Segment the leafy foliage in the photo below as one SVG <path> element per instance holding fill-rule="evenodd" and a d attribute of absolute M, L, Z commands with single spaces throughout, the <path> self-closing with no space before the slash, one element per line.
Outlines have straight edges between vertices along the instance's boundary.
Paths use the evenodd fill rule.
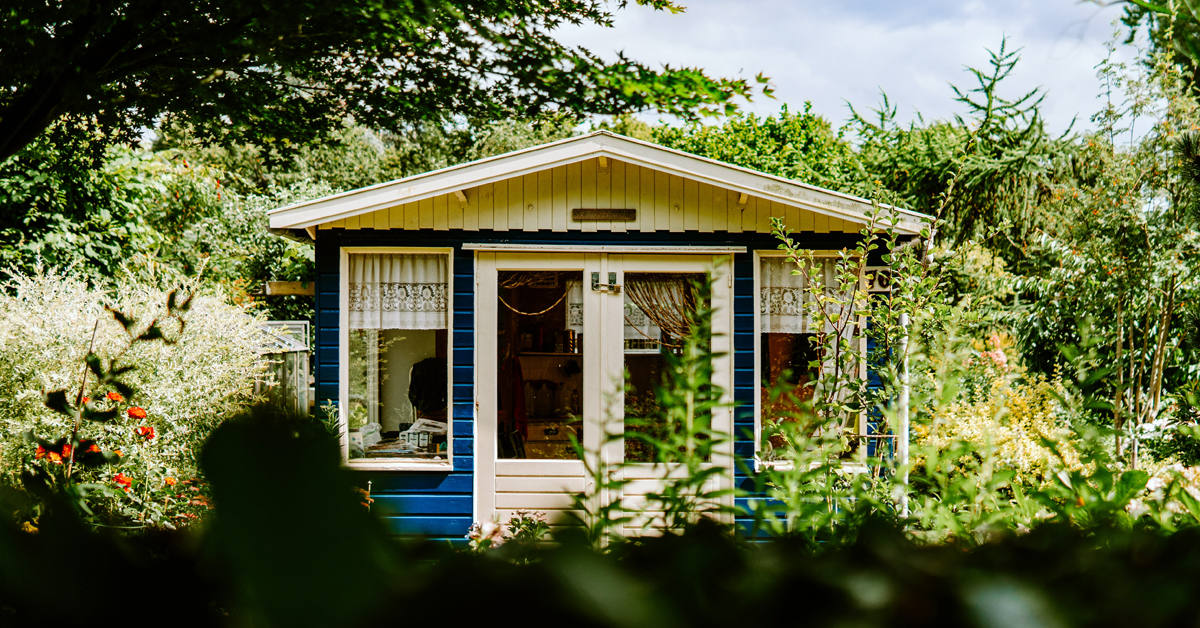
<path fill-rule="evenodd" d="M 139 0 L 111 6 L 94 6 L 84 2 L 44 3 L 25 0 L 9 7 L 0 31 L 7 44 L 0 53 L 0 162 L 10 157 L 65 114 L 94 119 L 109 133 L 129 139 L 141 128 L 154 128 L 162 115 L 187 123 L 207 139 L 229 142 L 247 142 L 284 149 L 322 136 L 349 116 L 370 127 L 400 130 L 411 124 L 449 122 L 453 116 L 531 116 L 549 110 L 607 113 L 651 109 L 686 117 L 732 112 L 736 98 L 752 96 L 753 87 L 744 80 L 710 78 L 697 68 L 652 68 L 622 56 L 609 64 L 583 48 L 565 46 L 553 38 L 553 31 L 565 25 L 588 23 L 611 27 L 612 12 L 605 3 L 593 0 L 573 2 L 485 0 L 370 0 L 350 2 L 315 0 L 284 5 L 254 0 L 228 0 L 199 7 Z M 680 10 L 667 0 L 638 0 L 656 9 Z"/>

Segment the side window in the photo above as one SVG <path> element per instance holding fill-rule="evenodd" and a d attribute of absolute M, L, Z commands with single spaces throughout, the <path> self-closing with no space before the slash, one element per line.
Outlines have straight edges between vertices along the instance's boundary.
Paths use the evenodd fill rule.
<path fill-rule="evenodd" d="M 349 362 L 347 366 L 347 404 L 343 414 L 349 438 L 349 459 L 399 460 L 443 462 L 449 460 L 449 380 L 448 375 L 449 255 L 440 253 L 349 253 L 348 258 L 348 310 Z"/>
<path fill-rule="evenodd" d="M 759 275 L 759 328 L 758 351 L 760 395 L 759 403 L 762 425 L 796 420 L 798 406 L 813 399 L 817 380 L 833 370 L 832 356 L 822 355 L 822 348 L 836 343 L 830 334 L 852 339 L 857 329 L 856 320 L 842 320 L 842 308 L 831 303 L 824 305 L 824 315 L 813 300 L 822 294 L 834 294 L 840 290 L 837 268 L 838 258 L 814 258 L 814 266 L 806 273 L 794 273 L 799 267 L 784 256 L 760 256 Z M 848 356 L 841 356 L 842 368 L 846 366 Z"/>

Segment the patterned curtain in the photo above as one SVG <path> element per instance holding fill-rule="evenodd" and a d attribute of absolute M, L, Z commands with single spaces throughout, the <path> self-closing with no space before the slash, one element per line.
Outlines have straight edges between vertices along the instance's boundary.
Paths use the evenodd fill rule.
<path fill-rule="evenodd" d="M 816 266 L 811 278 L 802 274 L 791 274 L 800 267 L 783 257 L 762 257 L 760 271 L 760 331 L 764 333 L 783 333 L 796 334 L 817 332 L 805 310 L 805 305 L 812 297 L 808 290 L 810 280 L 820 282 L 825 290 L 832 291 L 840 288 L 836 272 L 837 258 L 817 258 L 813 260 Z M 830 304 L 830 315 L 836 317 L 840 308 L 835 304 Z M 847 333 L 855 327 L 850 323 Z"/>
<path fill-rule="evenodd" d="M 349 325 L 351 329 L 404 329 L 415 330 L 446 329 L 448 320 L 447 294 L 448 288 L 448 257 L 443 254 L 350 254 L 349 259 Z"/>

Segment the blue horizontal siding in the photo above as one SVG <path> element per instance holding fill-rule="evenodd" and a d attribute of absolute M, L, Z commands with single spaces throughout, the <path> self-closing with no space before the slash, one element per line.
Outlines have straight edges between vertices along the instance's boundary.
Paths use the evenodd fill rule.
<path fill-rule="evenodd" d="M 399 516 L 382 517 L 386 527 L 391 534 L 402 536 L 410 536 L 464 538 L 474 520 L 470 517 L 446 516 Z"/>
<path fill-rule="evenodd" d="M 373 496 L 372 512 L 382 516 L 454 515 L 463 516 L 470 516 L 472 511 L 472 498 L 469 493 L 464 495 L 418 494 L 386 494 Z"/>

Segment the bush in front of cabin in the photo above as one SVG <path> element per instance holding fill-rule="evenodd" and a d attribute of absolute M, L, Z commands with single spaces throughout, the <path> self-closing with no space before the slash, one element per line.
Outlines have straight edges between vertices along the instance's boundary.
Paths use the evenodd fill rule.
<path fill-rule="evenodd" d="M 36 487 L 69 487 L 94 524 L 157 527 L 184 524 L 208 509 L 208 502 L 196 459 L 199 447 L 217 425 L 252 399 L 254 380 L 263 375 L 265 364 L 257 351 L 259 319 L 214 291 L 191 294 L 194 286 L 169 291 L 171 278 L 129 272 L 115 280 L 111 291 L 93 287 L 68 272 L 38 268 L 33 274 L 14 274 L 0 289 L 0 484 L 26 492 L 17 516 L 34 526 L 45 507 Z M 107 458 L 87 465 L 81 458 L 90 453 Z M 87 365 L 88 349 L 96 357 L 92 369 Z"/>

